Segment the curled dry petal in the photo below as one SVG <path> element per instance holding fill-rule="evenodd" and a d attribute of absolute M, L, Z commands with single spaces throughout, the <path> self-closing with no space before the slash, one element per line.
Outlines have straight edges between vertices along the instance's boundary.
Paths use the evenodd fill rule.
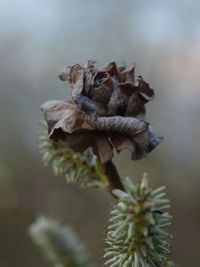
<path fill-rule="evenodd" d="M 150 88 L 149 84 L 145 81 L 144 80 L 140 75 L 138 78 L 139 83 L 138 84 L 139 94 L 147 101 L 149 101 L 153 99 L 154 95 L 154 90 L 151 88 Z"/>
<path fill-rule="evenodd" d="M 119 66 L 114 62 L 108 64 L 100 70 L 96 68 L 93 61 L 89 61 L 83 67 L 78 64 L 71 67 L 65 67 L 59 76 L 60 79 L 69 83 L 72 91 L 72 98 L 73 102 L 57 101 L 50 101 L 43 104 L 41 108 L 43 112 L 49 128 L 49 137 L 56 141 L 61 139 L 67 143 L 74 151 L 82 152 L 89 147 L 92 147 L 94 152 L 104 164 L 111 160 L 113 156 L 113 147 L 119 152 L 125 148 L 131 150 L 132 159 L 136 160 L 147 156 L 149 152 L 161 143 L 162 139 L 156 135 L 155 130 L 148 123 L 144 121 L 145 113 L 145 104 L 154 97 L 154 91 L 146 81 L 140 75 L 138 78 L 138 85 L 135 84 L 135 65 L 127 69 L 125 65 Z"/>
<path fill-rule="evenodd" d="M 98 157 L 103 164 L 104 164 L 111 160 L 113 156 L 113 148 L 108 138 L 108 135 L 106 133 L 100 132 L 101 133 L 97 133 L 95 136 L 93 144 L 93 150 L 94 152 Z"/>
<path fill-rule="evenodd" d="M 128 69 L 124 68 L 126 69 L 122 69 L 124 70 L 120 72 L 120 77 L 122 82 L 128 82 L 133 83 L 134 86 L 135 84 L 135 64 L 130 68 Z"/>
<path fill-rule="evenodd" d="M 49 132 L 50 138 L 54 133 L 55 129 L 60 129 L 64 132 L 70 134 L 84 131 L 94 129 L 92 125 L 88 123 L 87 116 L 84 112 L 80 111 L 76 105 L 72 103 L 68 102 L 60 101 L 49 101 L 44 103 L 41 107 L 41 109 L 47 122 L 49 128 Z"/>
<path fill-rule="evenodd" d="M 111 76 L 115 76 L 119 77 L 120 73 L 119 75 L 119 71 L 115 62 L 110 62 L 112 63 L 108 63 L 102 70 L 102 71 L 107 73 Z"/>
<path fill-rule="evenodd" d="M 84 88 L 84 71 L 83 67 L 82 67 L 78 64 L 77 64 L 73 66 L 72 67 L 68 66 L 63 69 L 59 75 L 60 80 L 64 81 L 68 81 L 72 89 L 72 98 L 75 99 L 81 94 Z"/>

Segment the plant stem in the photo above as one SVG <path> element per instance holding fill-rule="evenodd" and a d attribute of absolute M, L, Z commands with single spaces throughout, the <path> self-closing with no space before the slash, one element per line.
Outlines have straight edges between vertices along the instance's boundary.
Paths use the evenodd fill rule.
<path fill-rule="evenodd" d="M 119 189 L 125 191 L 124 188 L 124 187 L 121 181 L 120 177 L 116 168 L 112 161 L 108 161 L 104 166 L 105 166 L 105 174 L 108 178 L 109 184 L 108 189 L 111 194 L 112 194 L 112 190 L 117 189 Z"/>

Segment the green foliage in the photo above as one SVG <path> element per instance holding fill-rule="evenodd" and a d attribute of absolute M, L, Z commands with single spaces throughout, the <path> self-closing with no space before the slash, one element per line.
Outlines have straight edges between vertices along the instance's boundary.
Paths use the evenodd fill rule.
<path fill-rule="evenodd" d="M 88 260 L 88 257 L 82 244 L 71 229 L 67 226 L 61 225 L 57 222 L 51 219 L 44 217 L 39 217 L 30 227 L 30 233 L 32 238 L 37 245 L 40 246 L 46 257 L 53 265 L 55 267 L 92 267 Z"/>
<path fill-rule="evenodd" d="M 170 251 L 170 243 L 171 235 L 164 229 L 171 224 L 171 216 L 168 212 L 169 207 L 169 200 L 165 198 L 165 187 L 161 187 L 153 191 L 149 186 L 146 174 L 138 184 L 134 185 L 129 177 L 124 183 L 126 192 L 119 190 L 114 190 L 114 194 L 117 198 L 117 202 L 114 206 L 111 212 L 110 226 L 108 227 L 108 231 L 106 239 L 106 242 L 108 246 L 105 250 L 105 254 L 104 257 L 108 259 L 105 264 L 114 267 L 153 267 L 174 266 L 172 265 L 167 265 L 167 256 Z"/>
<path fill-rule="evenodd" d="M 51 164 L 56 175 L 64 176 L 67 182 L 72 183 L 76 182 L 83 186 L 107 186 L 108 183 L 107 178 L 104 173 L 104 167 L 98 159 L 93 153 L 90 149 L 89 149 L 83 153 L 75 153 L 72 149 L 67 146 L 67 144 L 61 141 L 55 142 L 48 137 L 48 132 L 45 120 L 41 125 L 40 145 L 40 149 L 42 154 L 44 163 L 46 164 Z"/>

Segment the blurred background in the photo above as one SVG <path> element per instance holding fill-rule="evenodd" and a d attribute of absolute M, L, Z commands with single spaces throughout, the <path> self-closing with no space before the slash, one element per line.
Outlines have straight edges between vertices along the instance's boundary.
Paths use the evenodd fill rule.
<path fill-rule="evenodd" d="M 182 267 L 200 266 L 199 244 L 200 236 L 200 140 L 200 104 L 200 2 L 196 0 L 171 0 L 165 1 L 121 0 L 56 0 L 0 0 L 0 111 L 0 249 L 0 267 L 50 267 L 30 239 L 27 228 L 39 214 L 44 214 L 73 225 L 73 228 L 86 243 L 95 261 L 101 262 L 102 250 L 104 246 L 103 233 L 106 229 L 112 200 L 106 191 L 95 189 L 84 190 L 71 185 L 67 186 L 63 177 L 54 177 L 52 170 L 43 166 L 38 149 L 38 138 L 40 115 L 40 105 L 45 101 L 52 99 L 62 99 L 70 96 L 66 84 L 59 81 L 57 75 L 64 66 L 77 63 L 83 64 L 87 59 L 97 59 L 98 67 L 114 60 L 121 64 L 124 60 L 127 64 L 136 63 L 136 74 L 141 75 L 150 82 L 156 93 L 155 101 L 149 103 L 147 109 L 148 119 L 166 139 L 148 158 L 137 162 L 132 162 L 126 152 L 116 156 L 115 161 L 122 176 L 129 175 L 136 180 L 140 178 L 144 170 L 148 172 L 153 186 L 166 185 L 172 202 L 172 212 L 174 216 L 173 232 L 175 236 L 171 258 Z"/>

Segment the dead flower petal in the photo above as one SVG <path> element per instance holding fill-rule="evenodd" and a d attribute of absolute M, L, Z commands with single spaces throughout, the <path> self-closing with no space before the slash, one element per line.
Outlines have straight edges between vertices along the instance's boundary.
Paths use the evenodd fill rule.
<path fill-rule="evenodd" d="M 43 104 L 41 108 L 49 128 L 49 137 L 56 141 L 61 139 L 69 145 L 75 151 L 81 152 L 90 146 L 103 164 L 111 160 L 113 156 L 113 146 L 118 152 L 126 148 L 130 150 L 132 155 L 132 159 L 136 160 L 144 157 L 158 145 L 162 142 L 162 138 L 158 137 L 153 127 L 144 121 L 145 117 L 145 104 L 154 98 L 154 91 L 146 81 L 140 76 L 138 76 L 138 84 L 135 84 L 135 65 L 129 68 L 124 65 L 118 67 L 116 63 L 112 62 L 108 64 L 100 70 L 96 69 L 94 61 L 89 60 L 83 67 L 78 64 L 64 68 L 60 73 L 59 78 L 64 81 L 68 81 L 72 91 L 72 98 L 73 102 L 57 101 L 50 101 Z"/>
<path fill-rule="evenodd" d="M 150 87 L 149 83 L 148 83 L 145 81 L 144 80 L 140 75 L 138 78 L 138 83 L 139 81 L 138 85 L 139 93 L 146 101 L 149 101 L 153 99 L 154 95 L 154 90 L 151 88 Z"/>
<path fill-rule="evenodd" d="M 41 109 L 44 115 L 45 120 L 46 120 L 49 127 L 49 133 L 50 137 L 54 135 L 53 134 L 55 130 L 60 128 L 63 132 L 71 134 L 77 132 L 83 132 L 87 130 L 94 130 L 95 128 L 88 122 L 86 114 L 78 109 L 78 107 L 74 104 L 69 102 L 59 101 L 49 101 L 44 103 L 41 107 Z"/>
<path fill-rule="evenodd" d="M 104 66 L 102 70 L 103 72 L 107 72 L 109 75 L 119 77 L 119 72 L 117 66 L 118 65 L 114 62 L 111 62 L 109 63 L 105 66 Z"/>
<path fill-rule="evenodd" d="M 111 143 L 109 142 L 107 134 L 103 133 L 99 133 L 97 134 L 96 134 L 94 139 L 93 146 L 93 150 L 94 152 L 98 157 L 102 163 L 103 164 L 105 164 L 112 159 L 113 155 L 113 149 Z"/>
<path fill-rule="evenodd" d="M 127 69 L 122 69 L 122 71 L 120 73 L 120 77 L 122 82 L 129 82 L 133 84 L 134 86 L 135 84 L 135 63 L 131 68 Z"/>
<path fill-rule="evenodd" d="M 112 133 L 111 137 L 111 141 L 114 147 L 118 153 L 122 150 L 127 149 L 128 149 L 132 152 L 130 153 L 135 153 L 135 145 L 133 141 L 131 139 L 127 134 L 116 133 Z"/>

